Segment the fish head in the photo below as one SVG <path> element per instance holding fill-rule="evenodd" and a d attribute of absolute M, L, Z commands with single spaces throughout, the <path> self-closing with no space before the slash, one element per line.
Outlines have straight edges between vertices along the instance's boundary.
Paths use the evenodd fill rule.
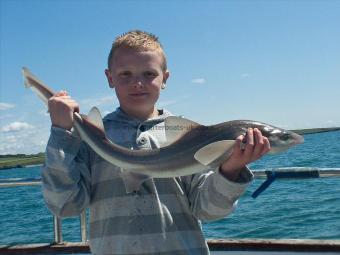
<path fill-rule="evenodd" d="M 304 138 L 300 135 L 288 130 L 286 130 L 268 125 L 263 125 L 265 126 L 258 127 L 264 136 L 267 137 L 270 143 L 271 149 L 269 153 L 273 154 L 285 151 L 286 150 L 293 146 L 300 144 L 304 142 Z"/>

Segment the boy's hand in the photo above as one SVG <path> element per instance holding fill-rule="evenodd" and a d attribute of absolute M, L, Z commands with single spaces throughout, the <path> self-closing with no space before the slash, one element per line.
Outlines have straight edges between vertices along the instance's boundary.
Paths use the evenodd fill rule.
<path fill-rule="evenodd" d="M 71 130 L 71 129 L 73 125 L 73 113 L 75 112 L 79 112 L 79 107 L 78 103 L 69 96 L 66 91 L 60 91 L 50 98 L 48 102 L 48 107 L 51 119 L 52 125 L 55 126 L 69 130 Z"/>
<path fill-rule="evenodd" d="M 242 141 L 244 140 L 244 135 L 239 136 L 236 140 L 234 145 L 232 154 L 230 158 L 221 164 L 220 169 L 221 174 L 231 181 L 235 181 L 238 177 L 241 170 L 248 164 L 259 159 L 264 155 L 269 152 L 270 148 L 270 144 L 268 139 L 262 135 L 261 131 L 257 128 L 253 129 L 249 128 L 247 132 L 246 137 L 246 143 L 244 147 L 245 148 L 241 148 Z"/>

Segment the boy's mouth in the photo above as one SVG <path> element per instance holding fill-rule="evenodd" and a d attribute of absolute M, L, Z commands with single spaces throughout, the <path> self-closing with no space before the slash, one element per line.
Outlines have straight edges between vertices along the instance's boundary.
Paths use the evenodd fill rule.
<path fill-rule="evenodd" d="M 128 95 L 135 97 L 142 97 L 148 95 L 148 93 L 131 93 Z"/>

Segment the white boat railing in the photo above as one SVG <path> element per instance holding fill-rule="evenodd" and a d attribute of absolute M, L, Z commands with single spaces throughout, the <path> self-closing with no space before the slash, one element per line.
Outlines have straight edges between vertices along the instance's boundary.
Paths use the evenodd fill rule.
<path fill-rule="evenodd" d="M 212 255 L 216 254 L 241 254 L 239 253 L 252 255 L 259 254 L 278 254 L 278 252 L 283 255 L 315 254 L 316 255 L 327 254 L 331 255 L 336 254 L 340 254 L 340 240 L 319 240 L 297 239 L 216 239 L 212 240 L 206 240 Z M 90 248 L 87 239 L 87 235 L 86 210 L 80 216 L 80 228 L 81 242 L 67 242 L 63 241 L 62 232 L 62 219 L 53 215 L 54 229 L 54 243 L 34 244 L 12 245 L 0 245 L 0 255 L 6 255 L 29 254 L 90 254 Z M 10 180 L 6 182 L 2 179 L 0 182 L 0 188 L 8 187 L 31 186 L 41 185 L 41 181 L 37 180 Z"/>
<path fill-rule="evenodd" d="M 340 177 L 340 169 L 332 169 L 326 168 L 322 169 L 318 168 L 306 168 L 301 167 L 297 168 L 285 168 L 275 169 L 276 172 L 280 171 L 285 173 L 290 170 L 293 174 L 290 178 L 295 178 L 296 171 L 311 171 L 311 173 L 318 170 L 318 175 L 313 174 L 309 177 Z M 42 184 L 41 178 L 9 178 L 5 179 L 0 179 L 0 188 L 4 188 L 26 186 L 38 186 Z M 53 214 L 54 239 L 54 244 L 60 244 L 64 243 L 62 232 L 62 219 Z M 88 239 L 87 238 L 87 224 L 86 209 L 79 215 L 80 219 L 80 231 L 81 243 L 86 243 Z M 268 175 L 268 171 L 273 171 L 270 169 L 261 171 L 254 171 L 255 178 L 263 178 Z"/>

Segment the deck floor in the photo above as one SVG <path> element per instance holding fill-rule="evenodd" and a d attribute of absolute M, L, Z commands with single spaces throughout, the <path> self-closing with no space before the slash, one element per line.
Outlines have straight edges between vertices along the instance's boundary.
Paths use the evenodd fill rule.
<path fill-rule="evenodd" d="M 211 255 L 336 255 L 336 254 L 340 255 L 340 240 L 317 240 L 285 239 L 235 239 L 217 239 L 213 240 L 208 240 L 208 244 L 211 251 Z M 0 255 L 29 254 L 55 254 L 68 255 L 73 254 L 86 255 L 90 255 L 90 248 L 88 243 L 82 243 L 64 242 L 66 243 L 52 244 L 45 243 L 41 244 L 28 244 L 9 246 L 4 246 L 0 245 Z"/>
<path fill-rule="evenodd" d="M 339 255 L 339 253 L 335 252 L 291 252 L 281 251 L 283 252 L 277 251 L 213 251 L 212 250 L 211 255 Z"/>

